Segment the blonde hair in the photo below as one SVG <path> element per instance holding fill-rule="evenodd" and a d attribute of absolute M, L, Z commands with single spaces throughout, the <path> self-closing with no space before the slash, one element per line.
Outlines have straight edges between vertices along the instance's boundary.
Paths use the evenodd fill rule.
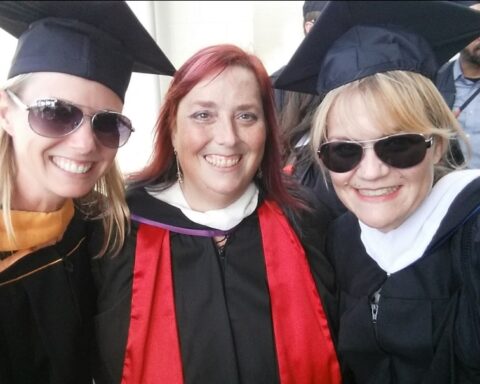
<path fill-rule="evenodd" d="M 341 120 L 350 125 L 355 125 L 355 117 L 351 113 L 351 97 L 356 96 L 361 98 L 364 105 L 368 107 L 370 116 L 380 124 L 387 119 L 397 122 L 395 127 L 385 131 L 385 135 L 401 132 L 412 132 L 435 136 L 434 145 L 442 144 L 443 149 L 442 160 L 435 166 L 436 180 L 453 169 L 460 168 L 460 165 L 454 163 L 449 142 L 451 138 L 456 138 L 464 142 L 468 151 L 466 158 L 470 158 L 470 148 L 468 144 L 468 140 L 454 115 L 433 83 L 427 78 L 417 73 L 406 71 L 391 71 L 383 73 L 378 73 L 347 84 L 330 91 L 325 97 L 315 113 L 311 134 L 311 142 L 312 150 L 316 152 L 321 144 L 327 140 L 328 134 L 328 114 L 334 105 Z M 318 160 L 323 172 L 325 172 L 324 165 Z"/>
<path fill-rule="evenodd" d="M 125 239 L 126 234 L 129 230 L 129 210 L 125 200 L 125 190 L 123 177 L 115 160 L 105 173 L 97 181 L 92 190 L 87 195 L 80 198 L 74 199 L 75 207 L 85 216 L 86 220 L 101 220 L 104 233 L 103 242 L 96 256 L 102 256 L 107 253 L 114 255 L 119 252 Z M 2 212 L 2 218 L 8 238 L 15 244 L 15 229 L 12 224 L 11 215 L 11 203 L 16 172 L 16 165 L 14 159 L 14 151 L 11 136 L 0 126 L 0 201 Z M 28 79 L 34 74 L 24 74 L 8 80 L 1 89 L 9 89 L 15 92 L 20 92 Z"/>

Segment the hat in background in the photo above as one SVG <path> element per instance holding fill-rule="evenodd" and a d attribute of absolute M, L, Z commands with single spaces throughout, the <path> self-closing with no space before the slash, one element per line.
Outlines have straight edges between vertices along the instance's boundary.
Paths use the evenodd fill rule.
<path fill-rule="evenodd" d="M 277 88 L 316 94 L 323 94 L 340 86 L 376 73 L 394 70 L 403 70 L 416 72 L 433 79 L 439 67 L 472 41 L 480 35 L 480 13 L 462 5 L 446 1 L 330 1 L 281 74 L 275 82 Z"/>
<path fill-rule="evenodd" d="M 133 71 L 138 72 L 168 75 L 173 75 L 175 69 L 169 60 L 137 18 L 125 1 L 0 1 L 0 27 L 19 39 L 16 51 L 9 71 L 8 78 L 31 72 L 57 72 L 66 73 L 102 83 L 114 91 L 123 100 Z"/>
<path fill-rule="evenodd" d="M 303 13 L 304 19 L 308 13 L 313 12 L 319 12 L 323 11 L 324 8 L 328 2 L 329 1 L 305 1 L 303 7 Z"/>
<path fill-rule="evenodd" d="M 454 1 L 455 3 L 463 5 L 469 7 L 480 3 L 480 1 L 463 1 L 457 0 L 459 1 Z"/>

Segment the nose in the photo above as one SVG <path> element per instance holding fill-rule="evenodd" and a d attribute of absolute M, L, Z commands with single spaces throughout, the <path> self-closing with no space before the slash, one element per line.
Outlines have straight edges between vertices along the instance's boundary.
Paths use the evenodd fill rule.
<path fill-rule="evenodd" d="M 93 129 L 91 125 L 91 116 L 85 115 L 79 127 L 72 133 L 66 136 L 65 137 L 71 147 L 76 149 L 81 153 L 88 153 L 94 150 L 97 144 L 95 135 Z"/>
<path fill-rule="evenodd" d="M 225 116 L 224 118 L 218 120 L 214 130 L 214 138 L 215 142 L 221 145 L 228 146 L 233 146 L 236 142 L 238 137 L 237 134 L 237 129 L 234 120 Z"/>
<path fill-rule="evenodd" d="M 365 179 L 371 180 L 379 178 L 385 176 L 389 171 L 389 166 L 379 159 L 374 150 L 372 146 L 365 146 L 362 160 L 358 166 L 356 171 L 357 175 Z"/>

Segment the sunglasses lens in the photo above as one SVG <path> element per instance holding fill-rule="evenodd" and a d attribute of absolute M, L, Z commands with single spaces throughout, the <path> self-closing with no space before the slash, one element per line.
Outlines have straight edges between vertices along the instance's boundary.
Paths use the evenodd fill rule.
<path fill-rule="evenodd" d="M 48 99 L 46 100 L 39 100 L 36 105 L 29 108 L 29 123 L 32 129 L 39 135 L 52 138 L 64 136 L 68 134 L 74 130 L 82 120 L 83 114 L 81 110 L 75 106 L 61 101 Z"/>
<path fill-rule="evenodd" d="M 92 121 L 92 125 L 96 136 L 101 143 L 106 146 L 112 148 L 117 148 L 123 146 L 128 140 L 132 131 L 132 125 L 130 120 L 126 117 L 120 114 L 111 112 L 100 112 L 95 115 Z"/>
<path fill-rule="evenodd" d="M 321 145 L 319 152 L 319 156 L 325 166 L 331 171 L 339 173 L 342 173 L 350 171 L 358 165 L 362 158 L 363 153 L 363 149 L 361 145 L 353 143 L 340 141 L 338 142 L 331 142 Z"/>
<path fill-rule="evenodd" d="M 382 161 L 396 168 L 408 168 L 417 165 L 424 160 L 428 146 L 423 136 L 419 134 L 403 134 L 386 138 L 375 143 L 374 148 L 376 154 Z"/>

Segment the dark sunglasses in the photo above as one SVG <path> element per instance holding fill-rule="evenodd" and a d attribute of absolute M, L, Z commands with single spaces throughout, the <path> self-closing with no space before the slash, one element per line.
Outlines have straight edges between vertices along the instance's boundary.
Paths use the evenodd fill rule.
<path fill-rule="evenodd" d="M 119 148 L 125 144 L 134 130 L 131 121 L 125 116 L 119 113 L 111 111 L 99 111 L 92 115 L 87 115 L 77 106 L 69 102 L 52 98 L 37 100 L 33 105 L 29 106 L 25 105 L 12 91 L 6 90 L 7 94 L 16 105 L 28 111 L 28 119 L 31 129 L 40 136 L 51 138 L 59 138 L 70 134 L 74 132 L 81 126 L 84 121 L 85 117 L 90 118 L 91 126 L 96 137 L 102 145 L 111 148 Z"/>
<path fill-rule="evenodd" d="M 396 134 L 372 140 L 358 141 L 331 141 L 322 144 L 317 152 L 325 167 L 334 172 L 339 173 L 343 173 L 353 170 L 361 161 L 363 157 L 365 148 L 373 147 L 375 153 L 380 160 L 389 165 L 396 168 L 407 168 L 412 167 L 422 162 L 425 157 L 427 149 L 432 146 L 433 138 L 431 137 L 427 139 L 421 134 L 407 134 Z"/>

